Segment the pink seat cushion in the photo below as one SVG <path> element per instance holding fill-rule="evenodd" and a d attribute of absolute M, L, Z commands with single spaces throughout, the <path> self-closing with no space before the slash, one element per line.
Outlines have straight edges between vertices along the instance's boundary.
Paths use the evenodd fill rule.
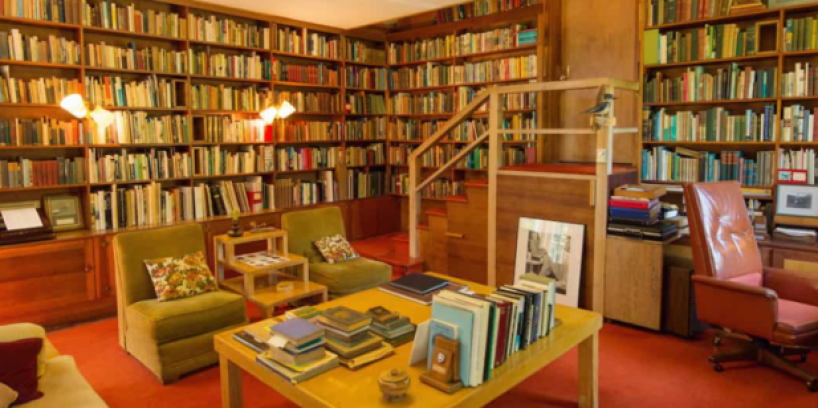
<path fill-rule="evenodd" d="M 743 284 L 751 286 L 762 286 L 763 279 L 763 275 L 760 273 L 749 273 L 751 274 L 746 274 L 731 278 L 729 281 Z"/>
<path fill-rule="evenodd" d="M 818 307 L 806 304 L 780 299 L 778 299 L 778 322 L 775 330 L 790 335 L 800 335 L 807 334 L 811 332 L 818 332 Z"/>

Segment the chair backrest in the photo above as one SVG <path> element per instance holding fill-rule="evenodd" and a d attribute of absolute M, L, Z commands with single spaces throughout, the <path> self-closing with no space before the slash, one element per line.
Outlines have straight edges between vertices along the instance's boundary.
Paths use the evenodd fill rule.
<path fill-rule="evenodd" d="M 311 260 L 320 259 L 320 254 L 313 243 L 321 238 L 338 234 L 346 236 L 342 215 L 339 207 L 326 207 L 317 209 L 303 211 L 289 212 L 282 215 L 281 222 L 282 229 L 288 231 L 288 248 L 291 253 L 304 256 Z"/>
<path fill-rule="evenodd" d="M 118 234 L 113 240 L 117 279 L 117 292 L 121 299 L 121 306 L 127 306 L 139 301 L 156 298 L 154 287 L 144 263 L 145 260 L 166 257 L 179 256 L 205 250 L 204 233 L 200 224 L 188 224 L 179 226 Z"/>
<path fill-rule="evenodd" d="M 748 215 L 740 185 L 736 182 L 714 182 L 710 183 L 697 183 L 685 185 L 684 189 L 690 232 L 693 256 L 696 274 L 707 276 L 723 280 L 739 281 L 746 284 L 760 285 L 763 271 L 763 266 L 751 222 Z"/>

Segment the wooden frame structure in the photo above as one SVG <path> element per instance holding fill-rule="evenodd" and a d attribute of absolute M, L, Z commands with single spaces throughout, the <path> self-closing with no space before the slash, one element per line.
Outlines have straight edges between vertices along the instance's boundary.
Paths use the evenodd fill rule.
<path fill-rule="evenodd" d="M 517 130 L 500 129 L 503 109 L 500 95 L 529 92 L 541 93 L 593 89 L 599 89 L 611 95 L 617 90 L 639 92 L 639 82 L 605 78 L 544 82 L 494 87 L 486 90 L 477 95 L 472 102 L 454 116 L 431 137 L 414 151 L 409 158 L 409 211 L 410 257 L 419 257 L 419 236 L 418 231 L 421 203 L 421 191 L 435 179 L 458 162 L 487 139 L 489 143 L 488 158 L 488 286 L 496 286 L 497 183 L 499 175 L 518 177 L 541 177 L 592 181 L 594 187 L 593 202 L 595 214 L 593 277 L 595 288 L 590 306 L 594 311 L 601 312 L 603 307 L 604 270 L 607 220 L 608 177 L 612 172 L 612 153 L 615 134 L 632 134 L 640 132 L 638 128 L 617 128 L 614 113 L 615 101 L 611 101 L 610 109 L 591 118 L 591 125 L 588 129 L 548 128 Z M 596 136 L 596 171 L 594 175 L 587 175 L 541 172 L 504 171 L 500 169 L 503 158 L 503 135 L 516 133 L 558 135 Z M 426 179 L 421 180 L 421 160 L 424 153 L 435 146 L 450 132 L 487 101 L 489 105 L 489 121 L 488 130 L 473 141 Z"/>

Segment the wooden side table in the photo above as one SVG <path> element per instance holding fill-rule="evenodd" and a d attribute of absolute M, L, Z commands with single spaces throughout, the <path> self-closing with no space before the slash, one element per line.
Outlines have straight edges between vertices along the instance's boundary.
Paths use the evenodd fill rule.
<path fill-rule="evenodd" d="M 328 291 L 326 286 L 309 281 L 309 273 L 308 258 L 287 252 L 287 232 L 283 230 L 257 233 L 247 232 L 241 237 L 231 237 L 225 234 L 214 237 L 214 247 L 216 256 L 217 282 L 222 287 L 242 295 L 249 301 L 259 307 L 267 318 L 271 317 L 276 306 L 302 299 L 320 296 L 322 302 L 328 301 Z M 286 258 L 288 260 L 264 266 L 254 266 L 237 260 L 236 246 L 265 240 L 267 244 L 266 253 Z M 293 290 L 278 291 L 276 286 L 279 280 L 292 282 Z M 227 280 L 224 273 L 228 269 L 241 275 Z M 257 278 L 267 276 L 266 285 L 256 288 Z M 300 267 L 300 274 L 287 274 L 286 269 L 292 267 Z"/>

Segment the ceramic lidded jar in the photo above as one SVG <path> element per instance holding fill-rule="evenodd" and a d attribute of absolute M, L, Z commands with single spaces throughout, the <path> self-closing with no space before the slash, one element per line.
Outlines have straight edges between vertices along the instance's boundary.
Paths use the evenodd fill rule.
<path fill-rule="evenodd" d="M 406 396 L 411 380 L 406 371 L 398 369 L 394 369 L 383 372 L 379 377 L 378 382 L 385 399 L 390 402 L 401 400 Z"/>

